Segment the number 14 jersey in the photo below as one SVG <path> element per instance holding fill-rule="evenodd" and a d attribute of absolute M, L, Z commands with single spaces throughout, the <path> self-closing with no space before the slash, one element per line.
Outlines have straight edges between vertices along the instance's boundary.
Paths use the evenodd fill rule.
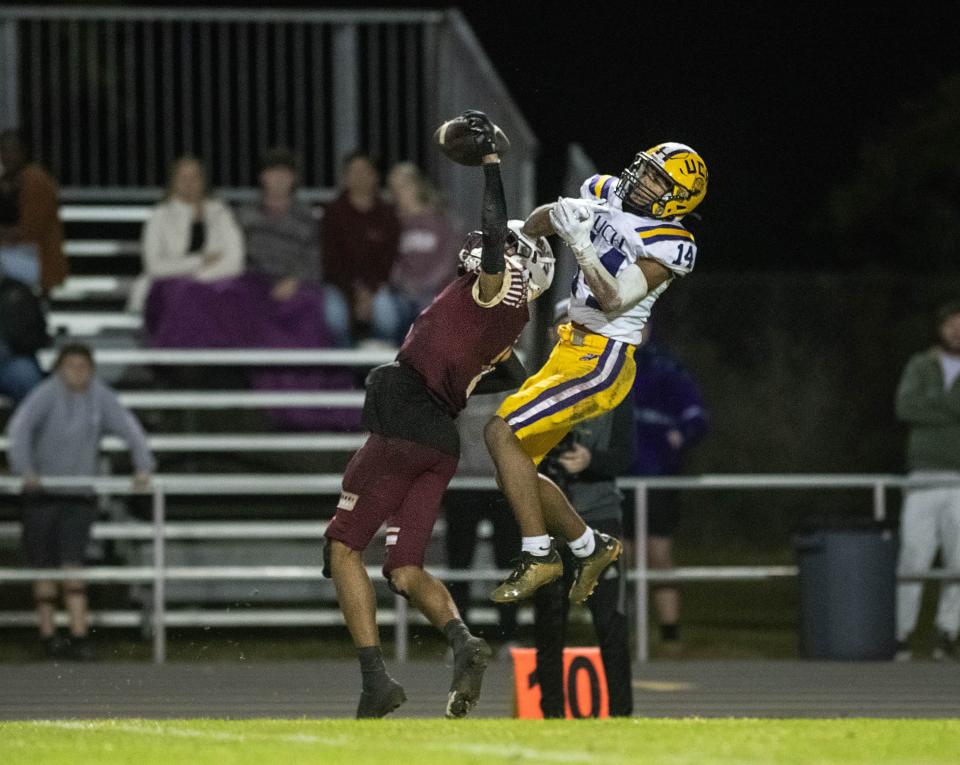
<path fill-rule="evenodd" d="M 579 269 L 573 281 L 569 312 L 571 320 L 603 336 L 635 345 L 640 343 L 643 328 L 649 318 L 654 303 L 676 276 L 684 276 L 692 271 L 696 261 L 697 249 L 693 234 L 686 229 L 678 219 L 664 220 L 633 214 L 623 210 L 620 199 L 614 192 L 619 178 L 609 175 L 594 175 L 581 185 L 581 197 L 592 200 L 605 200 L 608 204 L 595 216 L 591 239 L 603 265 L 614 277 L 641 258 L 656 260 L 668 268 L 672 275 L 637 304 L 619 313 L 607 314 L 603 312 Z"/>

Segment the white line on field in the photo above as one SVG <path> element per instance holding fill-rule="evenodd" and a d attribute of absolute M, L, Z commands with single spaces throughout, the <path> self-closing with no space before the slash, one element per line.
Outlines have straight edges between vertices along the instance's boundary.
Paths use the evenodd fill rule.
<path fill-rule="evenodd" d="M 207 731 L 169 726 L 157 721 L 141 725 L 132 722 L 98 723 L 75 721 L 41 721 L 41 724 L 64 729 L 99 731 L 114 731 L 131 733 L 203 739 L 240 743 L 255 740 L 265 740 L 294 743 L 317 744 L 332 746 L 346 746 L 354 742 L 346 737 L 328 738 L 307 734 L 236 733 L 225 731 Z"/>
<path fill-rule="evenodd" d="M 347 736 L 333 737 L 324 737 L 308 734 L 235 733 L 227 731 L 207 731 L 171 726 L 158 721 L 151 721 L 145 724 L 130 722 L 37 721 L 37 724 L 61 729 L 95 731 L 112 731 L 238 743 L 253 741 L 267 741 L 340 747 L 355 746 L 356 740 Z M 526 758 L 565 763 L 596 763 L 597 753 L 548 751 L 521 745 L 496 745 L 463 741 L 417 743 L 420 748 L 432 750 L 516 758 Z M 604 755 L 604 762 L 612 764 L 621 763 L 627 764 L 627 760 Z"/>

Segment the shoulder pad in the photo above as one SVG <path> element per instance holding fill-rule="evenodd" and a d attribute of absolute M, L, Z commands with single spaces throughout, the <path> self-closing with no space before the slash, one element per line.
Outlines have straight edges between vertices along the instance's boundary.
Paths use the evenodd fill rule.
<path fill-rule="evenodd" d="M 635 229 L 646 257 L 655 259 L 677 274 L 684 275 L 693 270 L 697 252 L 694 235 L 678 223 L 660 222 L 650 220 Z"/>
<path fill-rule="evenodd" d="M 585 180 L 580 189 L 581 197 L 587 199 L 608 199 L 610 195 L 616 187 L 619 179 L 615 176 L 603 174 L 596 174 Z"/>

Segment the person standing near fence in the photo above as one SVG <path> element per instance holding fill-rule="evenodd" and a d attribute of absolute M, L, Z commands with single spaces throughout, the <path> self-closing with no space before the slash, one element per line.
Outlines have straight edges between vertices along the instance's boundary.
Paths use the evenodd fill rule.
<path fill-rule="evenodd" d="M 952 481 L 957 483 L 908 490 L 900 521 L 901 542 L 898 567 L 901 574 L 922 574 L 928 572 L 938 551 L 945 569 L 960 570 L 960 299 L 941 306 L 937 316 L 938 344 L 913 356 L 903 370 L 896 396 L 896 416 L 908 425 L 907 468 L 913 478 Z M 937 642 L 933 654 L 934 659 L 958 658 L 958 632 L 960 628 L 960 582 L 941 582 L 936 620 Z M 910 639 L 918 621 L 923 582 L 903 582 L 897 589 L 897 658 L 904 661 L 912 658 Z"/>
<path fill-rule="evenodd" d="M 8 428 L 8 458 L 12 471 L 23 478 L 23 550 L 27 565 L 36 568 L 81 569 L 95 514 L 95 497 L 89 489 L 60 489 L 43 487 L 46 476 L 96 476 L 101 437 L 109 433 L 121 437 L 129 446 L 135 471 L 134 487 L 145 490 L 155 466 L 145 435 L 136 418 L 121 405 L 115 393 L 96 377 L 92 353 L 86 345 L 70 344 L 61 349 L 52 375 L 32 390 L 17 410 Z M 84 580 L 67 578 L 62 584 L 64 602 L 69 618 L 69 640 L 57 637 L 55 617 L 58 583 L 53 580 L 38 580 L 33 587 L 40 637 L 48 657 L 86 661 L 96 657 L 88 636 L 88 604 Z"/>
<path fill-rule="evenodd" d="M 653 339 L 652 323 L 644 326 L 643 341 L 636 354 L 637 371 L 632 394 L 635 424 L 635 457 L 628 473 L 639 476 L 672 476 L 680 473 L 690 449 L 700 442 L 708 431 L 709 423 L 704 397 L 694 376 L 681 362 Z M 680 520 L 680 497 L 677 489 L 656 489 L 648 492 L 647 559 L 650 569 L 667 572 L 674 568 L 673 542 Z M 653 603 L 659 627 L 659 652 L 662 657 L 678 658 L 682 652 L 680 637 L 680 590 L 675 584 L 662 584 L 653 588 Z M 632 491 L 625 519 L 625 532 L 628 545 L 635 535 Z"/>
<path fill-rule="evenodd" d="M 488 522 L 492 528 L 490 543 L 493 561 L 497 568 L 508 568 L 519 543 L 519 527 L 502 493 L 495 489 L 446 492 L 443 504 L 447 526 L 445 541 L 448 567 L 452 570 L 465 571 L 471 567 L 480 542 L 479 527 L 482 520 Z M 508 393 L 504 392 L 483 394 L 482 381 L 456 420 L 461 446 L 461 455 L 457 475 L 461 477 L 473 477 L 494 478 L 494 467 L 482 439 L 483 427 Z M 502 643 L 516 642 L 518 635 L 518 608 L 516 604 L 497 604 L 498 619 L 496 627 L 489 633 Z M 473 626 L 468 617 L 471 600 L 473 581 L 450 581 L 448 588 L 458 608 L 468 625 Z"/>
<path fill-rule="evenodd" d="M 626 473 L 632 462 L 633 430 L 633 409 L 629 398 L 610 411 L 593 420 L 578 424 L 541 462 L 539 469 L 561 488 L 575 509 L 590 527 L 616 538 L 623 538 L 622 495 L 616 485 L 616 476 Z M 601 575 L 595 591 L 586 603 L 590 611 L 607 680 L 610 716 L 631 716 L 633 709 L 632 677 L 629 644 L 624 561 L 614 561 Z M 564 549 L 564 576 L 540 588 L 534 593 L 536 669 L 541 692 L 541 710 L 545 718 L 562 718 L 566 714 L 563 675 L 563 656 L 570 603 L 568 595 L 576 568 L 572 553 Z"/>

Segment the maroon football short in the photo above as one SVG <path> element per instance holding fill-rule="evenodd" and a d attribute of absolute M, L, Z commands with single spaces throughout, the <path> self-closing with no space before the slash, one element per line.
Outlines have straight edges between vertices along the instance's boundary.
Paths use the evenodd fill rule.
<path fill-rule="evenodd" d="M 364 551 L 382 524 L 387 523 L 386 556 L 383 568 L 384 575 L 401 566 L 423 566 L 425 554 L 445 491 L 457 468 L 459 458 L 408 440 L 372 434 L 351 459 L 344 474 L 341 493 L 336 512 L 326 531 L 326 538 L 339 541 L 354 550 Z"/>

